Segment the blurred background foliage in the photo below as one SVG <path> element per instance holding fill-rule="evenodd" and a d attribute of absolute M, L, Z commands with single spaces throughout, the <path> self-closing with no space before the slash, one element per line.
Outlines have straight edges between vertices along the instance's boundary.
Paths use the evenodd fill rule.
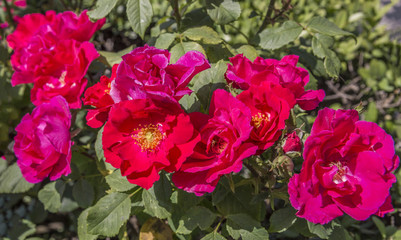
<path fill-rule="evenodd" d="M 212 65 L 212 70 L 194 78 L 191 88 L 199 94 L 184 98 L 180 103 L 188 111 L 207 110 L 212 90 L 224 87 L 224 74 L 228 58 L 240 53 L 252 60 L 258 56 L 280 59 L 283 55 L 294 54 L 301 56 L 299 64 L 310 72 L 310 82 L 307 87 L 311 89 L 323 88 L 327 96 L 319 107 L 342 108 L 346 109 L 355 108 L 363 112 L 362 117 L 366 120 L 376 122 L 394 137 L 397 154 L 401 154 L 401 47 L 397 33 L 388 31 L 382 17 L 399 1 L 387 1 L 386 6 L 378 0 L 251 0 L 234 1 L 230 0 L 150 0 L 151 7 L 143 5 L 138 13 L 137 0 L 27 0 L 28 7 L 24 9 L 15 8 L 15 13 L 20 16 L 37 12 L 44 13 L 48 10 L 80 12 L 84 9 L 93 9 L 88 14 L 94 19 L 107 17 L 107 22 L 92 40 L 102 56 L 91 65 L 88 73 L 89 85 L 96 83 L 102 74 L 110 74 L 110 67 L 121 60 L 121 56 L 137 46 L 150 45 L 170 50 L 172 63 L 189 50 L 197 50 L 205 53 Z M 191 206 L 198 204 L 196 209 L 174 218 L 159 209 L 155 212 L 150 211 L 143 198 L 155 196 L 137 195 L 139 205 L 131 204 L 132 217 L 119 231 L 118 238 L 144 237 L 149 234 L 167 239 L 198 239 L 211 229 L 221 227 L 221 235 L 216 233 L 204 239 L 223 239 L 223 235 L 235 239 L 236 233 L 232 223 L 238 223 L 237 218 L 216 221 L 217 215 L 206 221 L 205 225 L 183 226 L 178 222 L 185 214 L 198 217 L 202 212 L 217 209 L 216 214 L 233 214 L 229 206 L 234 206 L 235 214 L 247 213 L 242 220 L 252 217 L 268 230 L 271 239 L 319 239 L 401 239 L 401 171 L 397 173 L 398 181 L 391 190 L 395 211 L 382 219 L 375 217 L 359 223 L 346 215 L 325 226 L 311 224 L 294 216 L 294 209 L 284 206 L 288 198 L 285 184 L 289 177 L 281 168 L 287 159 L 266 160 L 275 158 L 276 154 L 273 148 L 258 159 L 250 159 L 248 164 L 266 164 L 269 174 L 258 182 L 252 178 L 242 178 L 250 173 L 246 171 L 232 179 L 223 179 L 211 197 L 196 198 L 177 189 L 164 197 L 172 201 L 166 211 L 178 208 L 177 204 L 185 202 Z M 0 185 L 0 208 L 0 236 L 12 239 L 64 239 L 77 238 L 85 213 L 81 211 L 106 196 L 106 190 L 115 188 L 124 192 L 133 188 L 126 185 L 113 185 L 114 173 L 105 178 L 113 169 L 102 161 L 101 147 L 96 143 L 97 131 L 86 127 L 84 119 L 86 110 L 73 111 L 75 119 L 75 128 L 82 131 L 73 139 L 76 143 L 72 160 L 73 173 L 68 178 L 51 183 L 47 182 L 28 187 L 29 191 L 24 193 L 11 193 L 18 183 Z M 9 60 L 12 53 L 7 46 L 6 37 L 15 27 L 7 12 L 3 8 L 0 12 L 0 22 L 9 21 L 9 27 L 0 30 L 0 155 L 5 155 L 9 164 L 16 162 L 12 150 L 14 129 L 24 114 L 32 111 L 33 107 L 29 99 L 30 85 L 11 87 L 10 79 L 13 72 Z M 309 132 L 317 111 L 306 114 L 297 108 L 293 115 L 293 127 Z M 15 174 L 3 162 L 0 166 L 0 181 L 7 178 L 4 173 Z M 299 156 L 290 156 L 295 164 L 294 171 L 299 171 L 303 159 Z M 136 16 L 143 13 L 147 20 L 142 24 L 138 24 Z M 153 216 L 161 218 L 170 217 L 168 226 Z M 73 195 L 86 194 L 85 201 L 80 201 Z M 232 180 L 237 188 L 235 193 L 228 191 L 232 186 Z M 237 202 L 232 202 L 238 194 L 252 198 L 237 198 Z M 93 239 L 87 233 L 84 238 Z M 257 204 L 246 206 L 252 201 Z M 241 209 L 241 204 L 245 204 L 245 209 Z"/>

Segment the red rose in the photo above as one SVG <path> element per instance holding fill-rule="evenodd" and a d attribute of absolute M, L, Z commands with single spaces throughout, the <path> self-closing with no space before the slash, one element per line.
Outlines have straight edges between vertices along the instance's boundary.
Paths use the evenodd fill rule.
<path fill-rule="evenodd" d="M 176 186 L 188 192 L 192 192 L 199 196 L 213 191 L 221 176 L 234 172 L 239 172 L 242 168 L 242 160 L 252 155 L 256 152 L 257 148 L 254 144 L 244 142 L 249 138 L 252 128 L 250 124 L 251 120 L 251 114 L 249 109 L 244 104 L 227 92 L 218 88 L 213 94 L 210 107 L 210 116 L 196 112 L 190 114 L 195 127 L 200 130 L 201 140 L 196 146 L 193 153 L 183 164 L 180 170 L 174 173 L 172 179 Z"/>
<path fill-rule="evenodd" d="M 102 138 L 103 142 L 103 147 L 106 161 L 116 168 L 120 168 L 122 175 L 127 177 L 128 181 L 144 188 L 148 190 L 159 177 L 158 172 L 163 169 L 168 172 L 173 172 L 180 168 L 185 159 L 193 153 L 193 148 L 200 139 L 199 133 L 194 128 L 190 120 L 189 116 L 185 114 L 178 103 L 169 101 L 152 99 L 137 99 L 131 100 L 123 101 L 112 106 L 109 115 L 109 119 L 105 125 Z"/>
<path fill-rule="evenodd" d="M 192 92 L 187 86 L 193 77 L 198 73 L 210 67 L 210 66 L 203 54 L 195 51 L 188 52 L 183 56 L 174 64 L 169 64 L 170 60 L 170 53 L 166 50 L 159 49 L 145 45 L 144 47 L 140 47 L 135 49 L 130 53 L 123 56 L 123 60 L 120 64 L 117 71 L 116 78 L 111 87 L 111 96 L 116 103 L 123 100 L 139 99 L 143 99 L 148 97 L 169 98 L 176 101 L 180 100 L 183 96 Z"/>
<path fill-rule="evenodd" d="M 15 129 L 17 133 L 15 138 L 14 151 L 18 160 L 17 163 L 25 179 L 29 182 L 36 183 L 41 181 L 48 177 L 53 181 L 61 177 L 61 175 L 68 175 L 70 172 L 71 147 L 73 143 L 70 136 L 71 115 L 66 101 L 60 95 L 52 99 L 47 103 L 42 104 L 34 109 L 31 114 L 26 114 L 22 119 L 20 123 Z"/>
<path fill-rule="evenodd" d="M 78 17 L 72 12 L 65 12 L 56 15 L 54 11 L 48 11 L 46 15 L 38 14 L 29 14 L 23 17 L 18 25 L 16 30 L 11 34 L 7 38 L 10 47 L 14 49 L 14 53 L 11 58 L 11 63 L 15 71 L 12 77 L 11 82 L 13 86 L 26 83 L 34 83 L 34 87 L 31 92 L 31 100 L 36 105 L 47 102 L 54 96 L 61 95 L 66 99 L 69 104 L 70 108 L 81 108 L 80 96 L 86 85 L 87 81 L 84 77 L 91 62 L 99 56 L 92 43 L 85 42 L 90 39 L 94 32 L 103 25 L 104 20 L 93 23 L 89 20 L 85 12 Z"/>
<path fill-rule="evenodd" d="M 251 125 L 253 128 L 248 141 L 258 146 L 260 154 L 275 143 L 281 135 L 282 131 L 285 127 L 285 121 L 289 118 L 291 109 L 295 106 L 295 100 L 291 91 L 278 85 L 267 82 L 263 82 L 260 86 L 251 85 L 249 89 L 244 91 L 236 97 L 247 106 L 251 111 L 252 118 L 251 121 Z"/>
<path fill-rule="evenodd" d="M 319 112 L 312 128 L 311 134 L 306 140 L 303 153 L 304 161 L 300 174 L 295 174 L 290 180 L 288 188 L 291 203 L 298 211 L 296 215 L 314 223 L 324 224 L 345 213 L 358 220 L 366 220 L 370 215 L 375 214 L 381 216 L 393 210 L 389 191 L 396 178 L 392 172 L 398 167 L 399 159 L 395 154 L 393 138 L 375 123 L 358 120 L 358 112 L 354 110 L 334 110 L 326 108 Z"/>
<path fill-rule="evenodd" d="M 313 110 L 322 101 L 325 95 L 323 90 L 305 90 L 304 88 L 309 81 L 309 76 L 308 71 L 300 67 L 296 67 L 298 60 L 298 56 L 292 55 L 284 56 L 280 61 L 275 59 L 265 59 L 258 57 L 252 62 L 241 54 L 229 59 L 232 65 L 228 64 L 228 68 L 225 75 L 228 83 L 232 83 L 233 87 L 245 90 L 249 88 L 252 85 L 259 85 L 263 82 L 269 82 L 277 84 L 289 89 L 295 97 L 298 105 L 305 110 Z"/>
<path fill-rule="evenodd" d="M 295 131 L 290 134 L 288 134 L 285 142 L 283 148 L 284 153 L 291 152 L 289 151 L 294 151 L 298 152 L 301 151 L 302 145 L 301 141 L 299 137 Z"/>
<path fill-rule="evenodd" d="M 84 100 L 84 105 L 91 105 L 97 109 L 92 109 L 88 110 L 88 113 L 86 117 L 87 123 L 90 127 L 95 128 L 99 128 L 107 121 L 110 109 L 114 102 L 110 95 L 111 83 L 116 77 L 116 71 L 119 64 L 115 64 L 112 69 L 111 79 L 106 76 L 101 76 L 100 81 L 91 87 L 88 88 L 85 92 L 83 102 Z"/>

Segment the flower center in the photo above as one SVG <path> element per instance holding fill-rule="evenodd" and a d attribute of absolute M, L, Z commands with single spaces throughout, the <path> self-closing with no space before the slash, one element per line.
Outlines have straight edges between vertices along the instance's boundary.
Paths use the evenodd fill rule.
<path fill-rule="evenodd" d="M 67 71 L 63 71 L 59 79 L 59 81 L 63 87 L 66 83 L 65 80 L 66 74 L 67 76 Z"/>
<path fill-rule="evenodd" d="M 162 125 L 160 124 L 155 125 L 153 124 L 148 124 L 141 128 L 133 129 L 137 133 L 132 135 L 132 137 L 141 148 L 141 152 L 146 151 L 154 152 L 160 144 L 160 143 L 166 136 L 162 129 Z"/>
<path fill-rule="evenodd" d="M 214 136 L 211 143 L 211 150 L 215 153 L 219 154 L 223 152 L 227 146 L 229 144 L 221 138 L 217 136 Z"/>
<path fill-rule="evenodd" d="M 103 91 L 107 94 L 110 94 L 111 87 L 111 83 L 112 82 L 108 83 L 108 85 L 106 89 Z"/>
<path fill-rule="evenodd" d="M 271 114 L 267 113 L 258 112 L 258 113 L 252 116 L 251 125 L 255 127 L 255 128 L 259 128 L 264 122 L 269 122 L 270 120 L 270 115 Z"/>
<path fill-rule="evenodd" d="M 346 174 L 347 172 L 346 167 L 343 166 L 341 162 L 330 163 L 331 166 L 335 165 L 337 168 L 337 172 L 333 177 L 333 182 L 336 184 L 342 183 L 346 181 L 347 179 Z"/>

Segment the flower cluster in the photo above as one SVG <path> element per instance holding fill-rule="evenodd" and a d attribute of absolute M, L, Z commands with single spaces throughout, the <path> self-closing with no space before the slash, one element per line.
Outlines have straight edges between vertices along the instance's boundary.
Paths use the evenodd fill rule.
<path fill-rule="evenodd" d="M 398 167 L 399 159 L 395 154 L 393 138 L 375 123 L 359 120 L 358 112 L 354 110 L 334 110 L 326 108 L 320 111 L 312 128 L 311 134 L 306 141 L 303 155 L 304 159 L 301 172 L 292 177 L 288 185 L 291 204 L 298 210 L 297 216 L 302 217 L 313 223 L 325 224 L 333 219 L 346 213 L 357 220 L 364 220 L 373 214 L 381 216 L 393 210 L 389 193 L 389 189 L 396 179 L 392 172 Z"/>
<path fill-rule="evenodd" d="M 11 82 L 13 86 L 26 83 L 33 83 L 33 89 L 31 91 L 31 101 L 37 106 L 42 103 L 49 102 L 52 97 L 60 95 L 66 99 L 70 108 L 81 108 L 81 103 L 80 96 L 83 92 L 86 85 L 87 81 L 84 77 L 91 62 L 99 56 L 92 43 L 88 42 L 96 30 L 97 30 L 104 24 L 105 19 L 92 23 L 84 10 L 79 17 L 72 12 L 65 12 L 57 14 L 53 11 L 48 11 L 45 15 L 36 13 L 26 15 L 20 19 L 19 23 L 15 31 L 7 37 L 8 45 L 15 51 L 11 58 L 11 63 L 15 71 L 12 77 Z"/>
<path fill-rule="evenodd" d="M 99 56 L 92 43 L 88 42 L 92 36 L 104 23 L 105 19 L 92 23 L 84 11 L 79 17 L 72 12 L 65 12 L 57 14 L 53 11 L 49 11 L 44 15 L 35 13 L 26 15 L 20 19 L 16 30 L 7 37 L 8 44 L 14 51 L 10 61 L 15 71 L 10 82 L 14 86 L 19 84 L 34 83 L 31 92 L 31 101 L 36 107 L 31 114 L 25 115 L 16 129 L 17 134 L 15 138 L 14 150 L 17 157 L 17 162 L 25 179 L 32 183 L 37 183 L 49 176 L 52 181 L 70 173 L 71 147 L 72 143 L 70 134 L 71 120 L 70 108 L 81 108 L 80 98 L 88 81 L 84 77 L 91 62 Z M 15 4 L 22 1 L 16 1 Z"/>
<path fill-rule="evenodd" d="M 175 64 L 170 64 L 170 53 L 166 50 L 157 49 L 146 45 L 135 49 L 122 57 L 123 61 L 113 67 L 111 78 L 103 76 L 100 81 L 85 92 L 84 104 L 96 107 L 89 110 L 87 117 L 88 125 L 95 128 L 102 126 L 106 122 L 103 133 L 103 148 L 107 162 L 120 169 L 122 174 L 131 182 L 149 189 L 159 177 L 158 172 L 163 169 L 168 172 L 174 172 L 172 180 L 178 188 L 200 195 L 213 191 L 221 176 L 234 172 L 239 172 L 242 168 L 242 161 L 250 156 L 261 153 L 275 143 L 281 135 L 291 110 L 297 103 L 308 102 L 309 109 L 316 106 L 324 95 L 324 91 L 305 91 L 304 87 L 308 81 L 307 71 L 295 66 L 297 58 L 293 56 L 286 57 L 289 63 L 280 63 L 271 59 L 265 61 L 272 64 L 272 75 L 265 74 L 265 78 L 248 84 L 245 90 L 236 97 L 224 90 L 218 89 L 213 94 L 208 114 L 194 112 L 187 115 L 181 108 L 178 102 L 183 96 L 192 92 L 187 85 L 195 75 L 211 66 L 201 53 L 193 51 L 186 53 Z M 242 54 L 230 59 L 233 65 L 229 65 L 226 76 L 229 83 L 233 68 L 238 74 L 249 70 L 235 61 L 240 58 L 249 62 Z M 312 101 L 303 97 L 310 93 L 316 96 Z"/>

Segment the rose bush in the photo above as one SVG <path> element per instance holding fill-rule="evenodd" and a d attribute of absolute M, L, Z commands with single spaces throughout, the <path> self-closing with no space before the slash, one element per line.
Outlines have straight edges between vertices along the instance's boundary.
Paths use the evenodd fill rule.
<path fill-rule="evenodd" d="M 393 138 L 375 123 L 359 120 L 358 112 L 354 110 L 334 110 L 326 108 L 319 112 L 311 131 L 311 134 L 306 141 L 303 155 L 305 159 L 300 173 L 293 176 L 289 183 L 290 202 L 297 211 L 297 216 L 302 217 L 314 223 L 324 224 L 345 213 L 358 220 L 366 220 L 372 213 L 380 216 L 393 210 L 389 190 L 396 179 L 393 173 L 399 164 L 399 157 L 395 154 Z"/>
<path fill-rule="evenodd" d="M 17 158 L 17 163 L 24 177 L 28 182 L 35 183 L 41 182 L 48 177 L 53 181 L 60 178 L 62 175 L 67 176 L 71 171 L 70 167 L 71 151 L 72 143 L 69 130 L 71 126 L 71 115 L 66 101 L 62 96 L 58 96 L 51 99 L 48 103 L 44 103 L 34 109 L 31 114 L 26 114 L 22 119 L 20 123 L 16 128 L 17 134 L 15 138 L 14 151 Z"/>

